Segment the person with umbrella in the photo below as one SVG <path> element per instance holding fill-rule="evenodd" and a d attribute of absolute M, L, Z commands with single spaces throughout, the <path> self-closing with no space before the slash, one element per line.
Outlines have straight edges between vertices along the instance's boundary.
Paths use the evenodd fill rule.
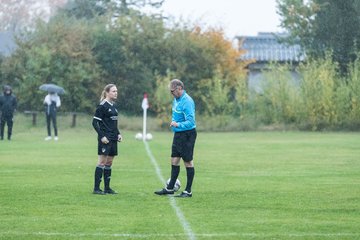
<path fill-rule="evenodd" d="M 65 90 L 61 87 L 57 85 L 50 83 L 45 83 L 47 84 L 42 84 L 39 88 L 40 90 L 47 91 L 48 93 L 45 98 L 43 102 L 45 106 L 45 111 L 47 126 L 47 130 L 48 136 L 44 139 L 47 141 L 52 139 L 51 132 L 51 122 L 53 123 L 54 133 L 54 140 L 57 141 L 58 139 L 58 133 L 56 117 L 57 107 L 58 109 L 61 105 L 61 100 L 58 94 L 64 94 Z"/>
<path fill-rule="evenodd" d="M 65 94 L 65 90 L 61 87 L 57 85 L 50 83 L 46 83 L 48 84 L 42 84 L 39 88 L 39 89 L 50 93 L 50 92 L 60 94 Z"/>
<path fill-rule="evenodd" d="M 61 105 L 61 100 L 59 96 L 56 92 L 49 92 L 45 97 L 44 101 L 43 102 L 45 106 L 45 111 L 47 127 L 47 131 L 48 135 L 45 139 L 47 141 L 52 139 L 51 130 L 51 122 L 52 122 L 54 130 L 54 140 L 57 141 L 58 139 L 58 133 L 56 117 L 57 110 Z"/>
<path fill-rule="evenodd" d="M 8 129 L 8 134 L 7 136 L 8 140 L 12 140 L 11 139 L 13 124 L 13 115 L 15 111 L 17 106 L 17 102 L 16 98 L 12 93 L 12 89 L 9 85 L 5 85 L 3 88 L 3 96 L 0 96 L 0 110 L 1 114 L 0 123 L 0 136 L 3 141 L 4 137 L 5 124 L 7 124 Z"/>

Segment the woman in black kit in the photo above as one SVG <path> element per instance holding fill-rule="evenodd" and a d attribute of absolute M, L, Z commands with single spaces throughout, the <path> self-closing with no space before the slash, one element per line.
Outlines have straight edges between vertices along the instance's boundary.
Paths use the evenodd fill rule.
<path fill-rule="evenodd" d="M 122 137 L 118 128 L 118 112 L 114 105 L 117 98 L 117 89 L 116 85 L 112 84 L 105 85 L 105 87 L 101 95 L 100 104 L 97 106 L 95 114 L 93 118 L 92 124 L 98 135 L 98 162 L 95 170 L 93 194 L 117 194 L 117 192 L 110 188 L 110 182 L 111 176 L 112 164 L 114 157 L 118 155 L 117 143 L 121 141 Z M 103 175 L 104 179 L 104 191 L 100 189 L 100 184 Z"/>

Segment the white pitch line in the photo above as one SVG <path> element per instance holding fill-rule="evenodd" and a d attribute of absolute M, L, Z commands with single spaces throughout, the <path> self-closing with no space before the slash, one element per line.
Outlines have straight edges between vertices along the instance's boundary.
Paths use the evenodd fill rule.
<path fill-rule="evenodd" d="M 74 238 L 87 237 L 111 237 L 131 239 L 137 239 L 160 238 L 174 238 L 186 236 L 186 234 L 143 234 L 121 233 L 115 233 L 111 234 L 107 233 L 70 233 L 62 232 L 64 233 L 58 232 L 0 232 L 0 237 L 11 236 L 24 236 L 29 235 L 36 236 L 40 236 L 55 237 L 53 236 L 62 237 L 70 237 Z M 207 233 L 202 234 L 197 234 L 197 236 L 202 237 L 210 238 L 217 237 L 215 238 L 221 237 L 225 237 L 240 236 L 236 233 L 215 234 Z"/>
<path fill-rule="evenodd" d="M 44 236 L 51 237 L 55 236 L 62 237 L 74 237 L 78 238 L 82 237 L 110 237 L 130 239 L 137 239 L 160 238 L 164 237 L 167 238 L 173 238 L 185 236 L 187 234 L 150 234 L 116 233 L 111 234 L 107 233 L 77 233 L 55 232 L 26 232 L 8 231 L 6 232 L 0 232 L 0 240 L 2 237 L 15 236 L 25 236 L 29 235 L 38 236 Z M 254 238 L 254 237 L 258 238 L 267 239 L 281 236 L 290 239 L 295 239 L 307 237 L 320 237 L 333 238 L 350 237 L 358 239 L 360 233 L 321 233 L 310 232 L 308 233 L 285 233 L 281 234 L 251 233 L 199 233 L 195 235 L 203 238 L 219 238 L 234 237 L 238 238 L 240 237 L 247 238 L 249 237 Z"/>
<path fill-rule="evenodd" d="M 194 240 L 196 239 L 195 235 L 192 231 L 190 225 L 185 218 L 185 217 L 180 208 L 178 207 L 174 198 L 170 197 L 169 199 L 171 205 L 175 211 L 178 218 L 183 227 L 184 230 L 190 240 Z M 165 180 L 162 175 L 161 171 L 155 158 L 152 154 L 149 146 L 145 139 L 144 142 L 143 140 L 148 156 L 150 157 L 151 161 L 155 168 L 156 172 L 157 175 L 161 182 L 165 183 Z"/>

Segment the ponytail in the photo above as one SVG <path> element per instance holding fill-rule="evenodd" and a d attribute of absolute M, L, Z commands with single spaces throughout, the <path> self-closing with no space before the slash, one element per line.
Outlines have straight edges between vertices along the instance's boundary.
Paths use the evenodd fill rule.
<path fill-rule="evenodd" d="M 101 102 L 106 98 L 106 94 L 109 92 L 112 87 L 117 86 L 114 84 L 109 84 L 105 86 L 101 94 L 100 101 Z"/>

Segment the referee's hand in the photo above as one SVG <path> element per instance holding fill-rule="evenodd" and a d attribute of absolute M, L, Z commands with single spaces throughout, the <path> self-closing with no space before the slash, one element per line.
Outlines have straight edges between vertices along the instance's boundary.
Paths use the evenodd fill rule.
<path fill-rule="evenodd" d="M 170 124 L 170 127 L 178 127 L 178 123 L 174 121 L 173 120 Z"/>

